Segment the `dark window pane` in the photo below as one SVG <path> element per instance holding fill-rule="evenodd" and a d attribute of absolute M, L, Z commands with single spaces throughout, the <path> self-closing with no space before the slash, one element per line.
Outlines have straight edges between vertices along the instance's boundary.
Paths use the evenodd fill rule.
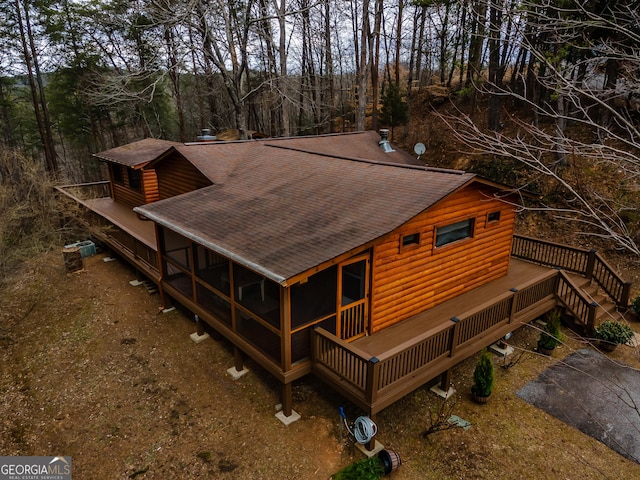
<path fill-rule="evenodd" d="M 141 173 L 139 170 L 135 170 L 130 168 L 126 171 L 128 171 L 128 175 L 129 187 L 136 190 L 141 190 Z"/>
<path fill-rule="evenodd" d="M 495 211 L 497 212 L 492 212 L 488 214 L 488 222 L 496 222 L 500 220 L 500 211 Z"/>
<path fill-rule="evenodd" d="M 291 320 L 292 328 L 295 329 L 301 326 L 328 315 L 336 312 L 337 269 L 337 265 L 310 276 L 305 284 L 297 284 L 291 287 Z"/>
<path fill-rule="evenodd" d="M 438 247 L 463 239 L 471 237 L 473 232 L 474 219 L 469 219 L 463 221 L 437 228 L 436 235 L 436 247 Z"/>
<path fill-rule="evenodd" d="M 122 184 L 124 183 L 122 169 L 123 167 L 120 165 L 113 165 L 112 168 L 113 175 L 113 179 L 114 183 Z"/>
<path fill-rule="evenodd" d="M 420 241 L 420 234 L 418 233 L 413 233 L 415 234 L 405 235 L 402 238 L 402 246 L 404 247 L 412 245 L 419 245 Z"/>

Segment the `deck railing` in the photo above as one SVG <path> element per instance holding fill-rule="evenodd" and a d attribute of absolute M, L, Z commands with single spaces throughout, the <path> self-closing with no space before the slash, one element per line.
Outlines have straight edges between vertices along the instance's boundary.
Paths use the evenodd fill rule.
<path fill-rule="evenodd" d="M 628 307 L 631 283 L 623 280 L 597 251 L 578 248 L 523 236 L 515 235 L 513 241 L 511 253 L 513 257 L 547 266 L 560 268 L 564 270 L 582 275 L 594 281 L 604 290 L 620 309 L 624 309 Z"/>
<path fill-rule="evenodd" d="M 77 201 L 107 197 L 111 197 L 111 185 L 109 181 L 100 181 L 88 183 L 67 185 L 56 187 L 58 191 L 64 193 Z"/>
<path fill-rule="evenodd" d="M 586 328 L 587 332 L 591 335 L 593 332 L 598 304 L 586 296 L 580 288 L 572 281 L 570 277 L 563 272 L 559 273 L 558 280 L 557 295 L 559 300 L 570 312 L 578 323 L 582 323 Z"/>
<path fill-rule="evenodd" d="M 363 336 L 365 332 L 366 298 L 342 308 L 340 313 L 341 321 L 341 339 L 350 340 Z"/>
<path fill-rule="evenodd" d="M 158 266 L 156 249 L 150 247 L 132 235 L 99 214 L 93 211 L 86 201 L 91 199 L 111 197 L 110 181 L 101 181 L 91 183 L 68 185 L 56 187 L 57 190 L 75 201 L 84 210 L 76 218 L 85 224 L 99 238 L 140 266 L 150 278 L 156 281 L 158 274 Z"/>
<path fill-rule="evenodd" d="M 559 271 L 550 271 L 518 290 L 514 289 L 500 297 L 451 319 L 450 323 L 446 322 L 376 357 L 371 357 L 361 350 L 320 328 L 314 330 L 312 340 L 312 351 L 314 372 L 335 386 L 351 400 L 371 414 L 375 413 L 474 353 L 488 342 L 496 340 L 515 327 L 509 324 L 516 322 L 528 322 L 540 313 L 534 307 L 545 301 L 554 301 Z"/>

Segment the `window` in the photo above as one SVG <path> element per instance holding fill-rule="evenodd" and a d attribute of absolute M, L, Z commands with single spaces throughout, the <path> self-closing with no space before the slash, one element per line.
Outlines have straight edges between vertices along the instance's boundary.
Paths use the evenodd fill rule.
<path fill-rule="evenodd" d="M 420 241 L 420 234 L 418 233 L 412 233 L 414 234 L 404 235 L 402 237 L 402 246 L 403 248 L 408 246 L 415 245 L 419 245 Z"/>
<path fill-rule="evenodd" d="M 500 220 L 500 216 L 501 212 L 500 211 L 496 211 L 488 214 L 487 218 L 487 222 L 490 223 L 496 222 Z"/>
<path fill-rule="evenodd" d="M 470 219 L 436 228 L 436 247 L 440 247 L 459 240 L 472 237 L 474 223 L 474 219 Z"/>
<path fill-rule="evenodd" d="M 123 184 L 124 180 L 123 181 L 122 166 L 120 165 L 112 165 L 113 179 L 114 183 Z"/>
<path fill-rule="evenodd" d="M 129 187 L 136 190 L 140 190 L 141 188 L 141 174 L 139 170 L 129 169 L 128 168 L 128 173 Z"/>

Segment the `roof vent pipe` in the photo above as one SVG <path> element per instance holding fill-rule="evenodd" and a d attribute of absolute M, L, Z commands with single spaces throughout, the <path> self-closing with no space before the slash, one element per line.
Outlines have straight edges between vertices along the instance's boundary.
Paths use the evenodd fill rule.
<path fill-rule="evenodd" d="M 197 136 L 197 140 L 200 141 L 210 141 L 217 140 L 217 137 L 210 134 L 211 133 L 210 129 L 204 127 L 201 131 L 201 135 Z"/>
<path fill-rule="evenodd" d="M 379 133 L 380 133 L 380 137 L 379 146 L 385 153 L 390 153 L 395 151 L 391 146 L 388 139 L 389 130 L 387 129 L 381 129 Z"/>

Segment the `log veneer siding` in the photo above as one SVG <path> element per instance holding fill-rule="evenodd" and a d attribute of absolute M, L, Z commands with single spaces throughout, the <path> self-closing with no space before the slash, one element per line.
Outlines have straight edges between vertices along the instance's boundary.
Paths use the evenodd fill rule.
<path fill-rule="evenodd" d="M 157 178 L 154 170 L 140 170 L 141 180 L 140 189 L 132 188 L 129 183 L 129 177 L 127 173 L 128 167 L 112 164 L 110 168 L 112 191 L 112 198 L 116 201 L 128 206 L 132 208 L 138 206 L 153 202 L 159 200 Z M 116 183 L 113 173 L 114 169 L 120 169 L 121 173 L 120 177 L 121 181 Z"/>
<path fill-rule="evenodd" d="M 452 195 L 430 209 L 415 217 L 374 247 L 372 267 L 372 284 L 371 329 L 372 333 L 388 327 L 422 311 L 426 310 L 506 274 L 508 268 L 515 217 L 515 213 L 512 206 L 492 197 L 492 192 L 472 185 Z M 474 229 L 472 238 L 464 239 L 435 248 L 436 228 L 470 218 L 474 218 Z M 420 244 L 402 247 L 402 236 L 420 233 Z M 500 220 L 487 223 L 487 214 L 500 211 Z"/>
<path fill-rule="evenodd" d="M 128 177 L 125 175 L 123 183 L 112 183 L 113 199 L 117 202 L 121 203 L 131 208 L 145 204 L 145 200 L 143 192 L 130 187 L 128 183 Z"/>
<path fill-rule="evenodd" d="M 155 170 L 150 169 L 148 170 L 142 170 L 142 181 L 145 199 L 145 203 L 151 203 L 155 201 L 159 200 L 159 193 L 157 177 Z"/>
<path fill-rule="evenodd" d="M 186 193 L 208 186 L 212 184 L 197 168 L 180 156 L 175 155 L 165 159 L 157 165 L 155 170 L 158 180 L 159 198 L 164 199 Z"/>

